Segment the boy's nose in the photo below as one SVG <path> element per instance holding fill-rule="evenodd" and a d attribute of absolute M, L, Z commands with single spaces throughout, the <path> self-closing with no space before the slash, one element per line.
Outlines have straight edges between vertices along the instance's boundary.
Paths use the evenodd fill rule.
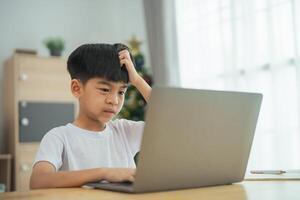
<path fill-rule="evenodd" d="M 111 94 L 113 95 L 108 95 L 106 99 L 107 103 L 115 105 L 119 104 L 118 103 L 118 97 L 119 96 L 115 95 Z"/>

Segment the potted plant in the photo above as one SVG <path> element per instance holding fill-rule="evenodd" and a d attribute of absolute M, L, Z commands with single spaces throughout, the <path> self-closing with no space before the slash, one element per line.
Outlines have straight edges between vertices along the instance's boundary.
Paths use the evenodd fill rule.
<path fill-rule="evenodd" d="M 65 45 L 64 40 L 61 38 L 57 37 L 55 38 L 49 38 L 44 41 L 45 46 L 49 49 L 51 57 L 52 56 L 61 56 L 63 49 L 64 51 Z"/>

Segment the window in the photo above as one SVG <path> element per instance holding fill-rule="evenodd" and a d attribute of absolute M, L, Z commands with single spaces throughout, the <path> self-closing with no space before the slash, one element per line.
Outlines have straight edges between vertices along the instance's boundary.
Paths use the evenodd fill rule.
<path fill-rule="evenodd" d="M 176 0 L 176 15 L 180 73 L 181 83 L 183 87 L 260 92 L 264 94 L 264 98 L 249 162 L 248 169 L 287 169 L 300 168 L 300 129 L 299 124 L 300 104 L 300 66 L 299 59 L 300 35 L 300 13 L 300 2 L 295 0 L 200 0 Z"/>

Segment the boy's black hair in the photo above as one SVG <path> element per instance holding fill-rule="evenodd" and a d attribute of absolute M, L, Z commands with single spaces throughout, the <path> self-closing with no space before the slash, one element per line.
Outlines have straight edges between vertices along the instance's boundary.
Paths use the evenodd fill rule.
<path fill-rule="evenodd" d="M 125 66 L 120 67 L 120 63 L 119 56 L 118 52 L 122 50 L 126 49 L 130 52 L 127 46 L 119 43 L 111 45 L 112 44 L 106 44 L 101 43 L 97 44 L 85 44 L 80 46 L 71 53 L 68 59 L 67 64 L 67 68 L 72 80 L 73 79 L 78 79 L 85 84 L 89 79 L 97 77 L 107 79 L 108 81 L 129 83 L 128 73 Z M 131 59 L 134 65 L 135 65 L 132 55 L 130 54 Z"/>

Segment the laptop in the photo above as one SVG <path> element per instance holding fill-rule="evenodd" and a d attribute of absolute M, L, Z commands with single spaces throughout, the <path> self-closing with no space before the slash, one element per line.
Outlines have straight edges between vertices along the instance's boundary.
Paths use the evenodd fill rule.
<path fill-rule="evenodd" d="M 257 93 L 203 90 L 163 87 L 154 87 L 151 96 L 147 111 L 144 130 L 134 183 L 116 183 L 100 182 L 87 184 L 88 187 L 132 193 L 138 193 L 189 188 L 194 188 L 230 184 L 242 181 L 244 178 L 258 117 L 262 99 L 262 95 Z"/>

